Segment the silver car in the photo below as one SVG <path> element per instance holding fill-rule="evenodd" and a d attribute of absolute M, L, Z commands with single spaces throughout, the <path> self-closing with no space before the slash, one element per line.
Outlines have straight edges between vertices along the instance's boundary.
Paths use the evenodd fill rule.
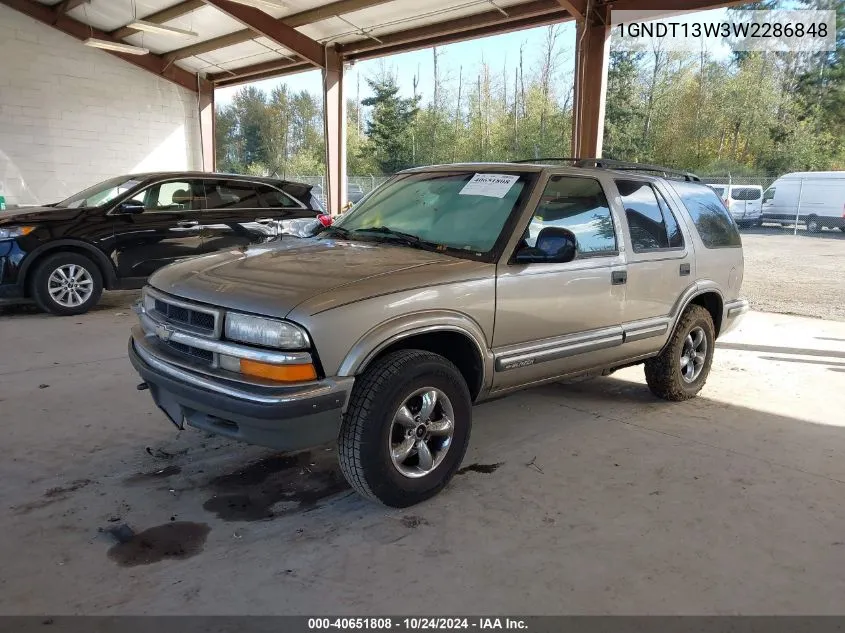
<path fill-rule="evenodd" d="M 441 491 L 459 467 L 469 442 L 473 404 L 511 391 L 575 375 L 606 373 L 642 362 L 650 391 L 668 401 L 695 397 L 709 376 L 716 338 L 727 331 L 749 307 L 740 295 L 744 259 L 737 229 L 717 195 L 690 174 L 649 176 L 635 165 L 595 162 L 561 167 L 548 164 L 464 164 L 419 168 L 401 172 L 333 224 L 314 236 L 215 253 L 167 266 L 151 277 L 137 308 L 140 318 L 129 343 L 129 357 L 160 408 L 177 427 L 188 426 L 288 452 L 337 440 L 341 471 L 360 494 L 398 508 L 415 504 Z"/>

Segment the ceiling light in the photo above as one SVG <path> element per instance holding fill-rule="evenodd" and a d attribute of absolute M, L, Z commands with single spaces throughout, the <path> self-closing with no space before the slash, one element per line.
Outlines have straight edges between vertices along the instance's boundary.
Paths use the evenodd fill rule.
<path fill-rule="evenodd" d="M 159 34 L 188 36 L 197 37 L 198 33 L 188 30 L 160 24 L 143 20 L 137 20 L 127 25 L 127 27 L 138 31 L 142 31 Z"/>
<path fill-rule="evenodd" d="M 117 42 L 95 38 L 88 38 L 83 41 L 84 45 L 91 47 L 122 53 L 138 55 L 144 55 L 149 53 L 149 49 L 145 48 Z"/>
<path fill-rule="evenodd" d="M 284 9 L 288 8 L 287 4 L 281 0 L 232 0 L 240 4 L 241 4 L 259 8 Z"/>

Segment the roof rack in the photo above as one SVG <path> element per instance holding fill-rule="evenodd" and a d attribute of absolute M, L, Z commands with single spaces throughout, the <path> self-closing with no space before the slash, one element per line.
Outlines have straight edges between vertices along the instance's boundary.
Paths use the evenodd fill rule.
<path fill-rule="evenodd" d="M 574 167 L 591 168 L 603 168 L 624 171 L 639 171 L 660 173 L 665 177 L 673 176 L 680 177 L 689 182 L 700 182 L 700 178 L 692 173 L 656 165 L 601 158 L 561 157 L 543 157 L 545 158 L 526 159 L 518 160 L 513 162 L 522 164 L 556 162 L 567 162 L 572 163 Z"/>

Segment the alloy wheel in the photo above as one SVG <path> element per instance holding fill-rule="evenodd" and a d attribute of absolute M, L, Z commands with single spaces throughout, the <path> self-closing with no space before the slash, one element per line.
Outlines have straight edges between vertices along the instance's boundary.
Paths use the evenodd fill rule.
<path fill-rule="evenodd" d="M 681 353 L 680 362 L 681 373 L 683 380 L 687 383 L 692 383 L 699 377 L 704 367 L 707 353 L 707 338 L 702 327 L 694 327 L 685 338 Z"/>
<path fill-rule="evenodd" d="M 59 305 L 70 308 L 78 307 L 90 299 L 94 290 L 94 282 L 89 270 L 77 264 L 66 264 L 55 269 L 48 279 L 48 291 L 52 299 Z"/>
<path fill-rule="evenodd" d="M 394 415 L 388 439 L 391 459 L 394 466 L 403 476 L 411 478 L 423 477 L 436 469 L 443 460 L 451 445 L 454 432 L 454 411 L 451 401 L 441 390 L 431 387 L 425 387 L 415 391 L 405 399 Z"/>

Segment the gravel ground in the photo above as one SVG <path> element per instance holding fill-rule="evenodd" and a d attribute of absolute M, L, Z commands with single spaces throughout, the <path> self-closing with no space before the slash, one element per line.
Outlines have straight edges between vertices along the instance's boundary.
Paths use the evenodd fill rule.
<path fill-rule="evenodd" d="M 745 272 L 742 291 L 756 310 L 845 321 L 845 277 L 843 265 L 845 258 L 845 233 L 837 230 L 826 230 L 817 234 L 809 234 L 800 228 L 797 235 L 793 235 L 790 229 L 764 227 L 744 231 L 742 236 L 745 256 Z"/>

